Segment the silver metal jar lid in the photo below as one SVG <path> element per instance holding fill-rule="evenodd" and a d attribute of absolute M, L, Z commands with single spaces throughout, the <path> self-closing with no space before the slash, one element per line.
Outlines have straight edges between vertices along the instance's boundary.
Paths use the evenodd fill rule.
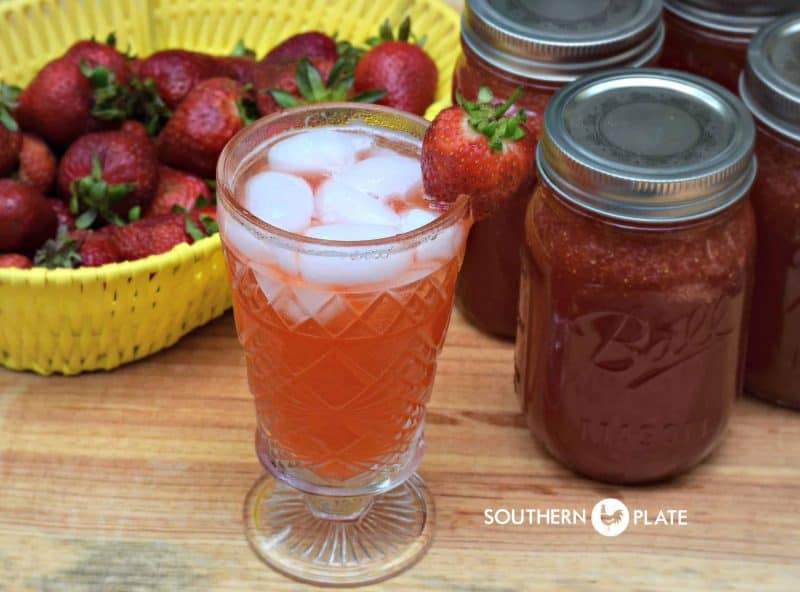
<path fill-rule="evenodd" d="M 748 34 L 752 35 L 761 27 L 773 19 L 786 14 L 798 8 L 798 0 L 664 0 L 665 9 L 676 14 L 682 18 L 704 27 L 728 32 Z"/>
<path fill-rule="evenodd" d="M 664 29 L 661 17 L 662 0 L 468 0 L 462 19 L 462 41 L 475 53 L 496 68 L 522 77 L 541 80 L 567 82 L 584 74 L 614 67 L 647 65 L 660 53 L 664 38 Z"/>
<path fill-rule="evenodd" d="M 746 67 L 740 78 L 740 95 L 753 114 L 763 123 L 782 135 L 800 142 L 800 12 L 773 22 L 759 31 L 749 46 Z"/>
<path fill-rule="evenodd" d="M 539 142 L 537 158 L 539 173 L 561 196 L 583 208 L 614 219 L 658 224 L 689 220 L 708 216 L 733 204 L 746 194 L 755 178 L 756 166 L 753 151 L 755 128 L 751 115 L 740 100 L 719 85 L 691 74 L 666 69 L 647 68 L 638 70 L 621 69 L 582 78 L 556 93 L 545 110 L 543 132 Z"/>

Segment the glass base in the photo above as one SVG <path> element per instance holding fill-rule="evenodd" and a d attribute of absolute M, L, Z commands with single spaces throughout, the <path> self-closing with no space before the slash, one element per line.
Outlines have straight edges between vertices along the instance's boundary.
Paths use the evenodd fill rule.
<path fill-rule="evenodd" d="M 333 497 L 304 494 L 267 475 L 258 480 L 251 489 L 245 502 L 244 516 L 247 539 L 255 553 L 269 566 L 283 574 L 303 582 L 324 586 L 353 586 L 370 584 L 390 578 L 414 565 L 425 553 L 431 542 L 435 512 L 432 497 L 421 478 L 416 474 L 395 488 L 377 496 Z"/>

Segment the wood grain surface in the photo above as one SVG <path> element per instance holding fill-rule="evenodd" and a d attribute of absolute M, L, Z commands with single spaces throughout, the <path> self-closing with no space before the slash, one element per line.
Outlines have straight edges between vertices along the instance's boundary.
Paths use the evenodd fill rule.
<path fill-rule="evenodd" d="M 420 471 L 435 495 L 438 513 L 433 548 L 413 570 L 371 590 L 508 592 L 549 590 L 666 591 L 678 590 L 795 591 L 800 588 L 800 415 L 744 398 L 738 407 L 725 443 L 712 459 L 686 477 L 645 489 L 609 487 L 579 478 L 552 461 L 534 444 L 518 413 L 512 386 L 512 347 L 479 334 L 456 314 L 440 364 L 426 431 L 428 449 Z M 159 355 L 116 371 L 71 378 L 37 376 L 0 370 L 0 592 L 89 592 L 306 590 L 263 566 L 250 551 L 242 531 L 242 504 L 247 491 L 262 472 L 253 452 L 254 412 L 230 313 Z M 632 526 L 618 538 L 603 538 L 587 526 L 485 526 L 483 508 L 553 508 L 588 509 L 603 497 L 617 497 L 640 509 L 681 508 L 688 510 L 687 527 Z"/>

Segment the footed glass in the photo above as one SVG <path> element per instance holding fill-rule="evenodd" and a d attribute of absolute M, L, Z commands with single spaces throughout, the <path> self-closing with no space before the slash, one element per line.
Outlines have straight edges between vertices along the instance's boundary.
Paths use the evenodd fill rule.
<path fill-rule="evenodd" d="M 255 483 L 247 497 L 244 512 L 247 538 L 256 554 L 271 567 L 295 579 L 319 585 L 350 586 L 372 583 L 391 577 L 418 562 L 431 542 L 434 517 L 433 500 L 423 481 L 414 472 L 422 459 L 426 408 L 452 308 L 454 288 L 470 223 L 466 197 L 454 204 L 434 220 L 410 232 L 373 240 L 344 242 L 318 239 L 281 230 L 258 219 L 243 204 L 243 184 L 253 167 L 264 166 L 266 149 L 278 139 L 313 128 L 328 127 L 369 135 L 389 133 L 393 149 L 418 159 L 426 120 L 377 105 L 331 104 L 303 107 L 265 118 L 239 133 L 224 150 L 218 166 L 219 224 L 232 284 L 234 312 L 239 339 L 245 351 L 249 384 L 257 408 L 256 453 L 268 474 Z M 314 266 L 317 278 L 311 280 L 285 261 Z"/>

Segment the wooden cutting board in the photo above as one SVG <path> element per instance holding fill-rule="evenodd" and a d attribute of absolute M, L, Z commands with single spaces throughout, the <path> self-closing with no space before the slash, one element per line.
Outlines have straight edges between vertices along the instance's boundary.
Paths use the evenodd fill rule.
<path fill-rule="evenodd" d="M 434 544 L 426 557 L 412 571 L 371 589 L 410 592 L 502 592 L 557 590 L 690 590 L 793 591 L 800 589 L 800 415 L 744 398 L 738 407 L 725 443 L 709 461 L 689 475 L 661 485 L 641 488 L 610 487 L 582 479 L 557 465 L 532 441 L 518 411 L 512 386 L 513 348 L 477 333 L 456 314 L 440 364 L 426 431 L 428 448 L 420 471 L 435 495 L 438 512 Z M 230 313 L 161 354 L 111 373 L 49 378 L 0 370 L 0 592 L 85 592 L 306 590 L 266 568 L 250 551 L 242 530 L 242 504 L 249 487 L 263 473 L 253 453 L 254 412 Z M 659 509 L 686 509 L 688 526 L 632 526 L 616 539 L 599 536 L 590 525 L 485 525 L 485 508 L 587 509 L 604 497 L 618 497 L 631 507 L 650 511 L 652 520 Z"/>

